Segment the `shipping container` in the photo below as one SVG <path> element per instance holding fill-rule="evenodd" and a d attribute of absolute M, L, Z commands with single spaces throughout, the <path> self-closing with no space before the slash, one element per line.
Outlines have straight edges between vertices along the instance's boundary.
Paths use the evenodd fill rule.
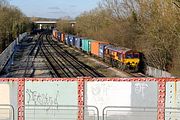
<path fill-rule="evenodd" d="M 92 41 L 91 44 L 91 54 L 98 56 L 99 56 L 99 52 L 100 44 L 109 44 L 107 42 L 97 41 Z"/>
<path fill-rule="evenodd" d="M 72 44 L 70 45 L 75 46 L 75 42 L 76 36 L 73 36 Z"/>
<path fill-rule="evenodd" d="M 69 41 L 70 43 L 69 36 L 68 34 L 67 34 L 65 34 L 65 44 L 69 45 L 70 44 Z"/>
<path fill-rule="evenodd" d="M 86 39 L 82 39 L 82 50 L 88 53 L 92 52 L 91 51 L 91 41 L 92 41 L 94 40 Z"/>
<path fill-rule="evenodd" d="M 71 35 L 69 35 L 69 39 L 70 41 L 69 42 L 71 46 L 75 46 L 75 36 Z"/>
<path fill-rule="evenodd" d="M 76 37 L 75 40 L 75 47 L 79 49 L 82 49 L 82 38 Z"/>
<path fill-rule="evenodd" d="M 57 40 L 60 41 L 61 41 L 61 32 L 58 32 L 58 35 Z"/>
<path fill-rule="evenodd" d="M 58 35 L 57 32 L 58 34 L 58 32 L 55 28 L 53 31 L 53 36 L 56 40 Z"/>
<path fill-rule="evenodd" d="M 105 46 L 109 44 L 100 43 L 102 44 L 99 44 L 99 52 L 98 56 L 102 58 L 104 58 Z"/>
<path fill-rule="evenodd" d="M 65 33 L 61 33 L 61 42 L 63 42 L 64 44 L 65 40 Z"/>

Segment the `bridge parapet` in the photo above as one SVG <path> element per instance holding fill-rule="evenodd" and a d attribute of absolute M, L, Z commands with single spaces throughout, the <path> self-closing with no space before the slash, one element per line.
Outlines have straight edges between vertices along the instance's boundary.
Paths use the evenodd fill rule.
<path fill-rule="evenodd" d="M 134 113 L 140 112 L 137 117 L 143 117 L 142 120 L 144 120 L 144 118 L 141 113 L 146 113 L 147 113 L 155 118 L 153 120 L 175 119 L 179 118 L 179 98 L 180 78 L 83 78 L 24 78 L 14 79 L 4 78 L 0 79 L 0 83 L 3 82 L 7 82 L 12 84 L 15 82 L 19 83 L 14 91 L 18 91 L 17 95 L 18 107 L 14 109 L 18 111 L 18 117 L 14 120 L 25 120 L 27 109 L 28 105 L 35 105 L 36 108 L 38 105 L 44 105 L 48 109 L 44 109 L 44 106 L 40 106 L 46 113 L 49 112 L 50 117 L 57 117 L 56 114 L 62 105 L 72 105 L 72 100 L 78 109 L 75 111 L 77 120 L 83 120 L 86 113 L 86 116 L 89 112 L 84 110 L 84 105 L 88 105 L 91 104 L 97 108 L 99 112 L 96 112 L 95 115 L 100 117 L 104 116 L 105 120 L 113 118 L 119 118 L 121 117 L 125 120 L 129 120 L 128 118 L 124 119 L 125 115 L 120 113 L 129 114 L 134 117 Z M 139 104 L 144 103 L 151 102 L 153 92 L 152 87 L 157 92 L 156 99 L 157 105 L 154 104 L 156 107 L 152 109 L 151 106 L 138 107 L 134 107 L 130 105 L 128 108 L 124 106 L 120 106 L 120 109 L 117 111 L 118 104 L 121 103 L 124 98 L 129 96 L 129 100 L 134 101 L 133 96 L 131 96 L 131 92 L 125 93 L 126 90 L 132 91 L 136 94 L 135 98 L 139 97 L 143 99 L 144 102 L 140 102 Z M 113 109 L 107 112 L 102 112 L 101 105 L 108 105 L 110 103 L 116 104 L 117 106 L 111 106 Z M 96 101 L 93 103 L 88 103 L 93 99 Z M 51 109 L 49 108 L 53 108 L 53 115 Z M 40 109 L 32 109 L 37 111 Z M 100 118 L 95 117 L 96 120 Z M 149 101 L 145 98 L 148 97 Z M 149 114 L 150 111 L 153 114 Z M 154 85 L 148 84 L 153 83 Z M 107 106 L 102 107 L 107 108 Z M 124 94 L 121 93 L 124 92 Z M 134 112 L 131 111 L 134 110 Z"/>

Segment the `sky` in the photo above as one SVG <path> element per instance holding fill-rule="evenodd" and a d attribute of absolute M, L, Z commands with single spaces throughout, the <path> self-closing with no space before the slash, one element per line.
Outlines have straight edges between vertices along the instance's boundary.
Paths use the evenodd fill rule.
<path fill-rule="evenodd" d="M 76 17 L 85 11 L 88 11 L 96 7 L 100 0 L 8 0 L 12 6 L 13 5 L 14 5 L 18 7 L 23 13 L 29 17 L 36 17 L 53 18 L 60 18 L 64 17 L 69 16 L 72 18 L 74 18 Z"/>

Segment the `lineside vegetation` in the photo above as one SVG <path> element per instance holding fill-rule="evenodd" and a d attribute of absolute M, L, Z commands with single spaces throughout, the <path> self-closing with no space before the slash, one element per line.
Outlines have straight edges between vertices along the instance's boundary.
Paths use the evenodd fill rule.
<path fill-rule="evenodd" d="M 19 34 L 24 32 L 31 28 L 30 25 L 31 25 L 29 20 L 17 7 L 10 5 L 9 4 L 6 0 L 0 0 L 0 54 Z"/>

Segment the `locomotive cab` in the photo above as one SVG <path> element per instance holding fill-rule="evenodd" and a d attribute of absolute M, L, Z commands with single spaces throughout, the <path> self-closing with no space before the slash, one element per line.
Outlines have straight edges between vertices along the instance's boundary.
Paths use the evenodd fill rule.
<path fill-rule="evenodd" d="M 133 51 L 125 53 L 125 57 L 124 62 L 129 68 L 136 68 L 138 66 L 139 62 L 139 53 L 137 52 L 131 52 Z"/>

